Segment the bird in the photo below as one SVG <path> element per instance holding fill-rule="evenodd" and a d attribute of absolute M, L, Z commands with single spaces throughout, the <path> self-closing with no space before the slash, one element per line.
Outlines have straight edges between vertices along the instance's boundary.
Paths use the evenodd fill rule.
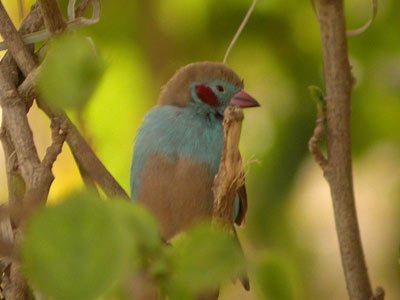
<path fill-rule="evenodd" d="M 243 80 L 231 69 L 224 64 L 215 62 L 196 62 L 180 68 L 162 88 L 160 94 L 157 105 L 147 113 L 135 139 L 130 182 L 132 199 L 141 203 L 153 213 L 160 225 L 161 236 L 164 241 L 168 241 L 194 223 L 203 220 L 211 219 L 213 211 L 213 197 L 212 188 L 214 178 L 218 171 L 223 149 L 223 113 L 230 104 L 243 108 L 256 107 L 260 104 L 244 90 Z M 247 209 L 247 197 L 244 185 L 238 192 L 234 202 L 234 217 L 231 224 L 243 225 Z M 248 283 L 243 285 L 248 288 Z"/>

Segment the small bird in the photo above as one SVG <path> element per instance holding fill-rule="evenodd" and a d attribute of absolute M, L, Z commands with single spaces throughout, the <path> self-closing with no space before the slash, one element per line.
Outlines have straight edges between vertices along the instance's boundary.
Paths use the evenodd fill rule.
<path fill-rule="evenodd" d="M 132 199 L 141 202 L 154 214 L 160 225 L 162 239 L 167 241 L 196 221 L 211 218 L 213 211 L 213 198 L 212 187 L 214 178 L 219 168 L 223 147 L 223 128 L 222 124 L 224 111 L 228 105 L 235 105 L 243 108 L 260 106 L 258 102 L 243 90 L 243 81 L 237 76 L 235 72 L 222 63 L 200 62 L 187 65 L 178 70 L 162 89 L 157 105 L 146 115 L 137 135 L 131 169 L 131 185 Z M 243 186 L 235 200 L 234 207 L 234 223 L 241 225 L 244 220 L 247 208 L 246 192 Z"/>

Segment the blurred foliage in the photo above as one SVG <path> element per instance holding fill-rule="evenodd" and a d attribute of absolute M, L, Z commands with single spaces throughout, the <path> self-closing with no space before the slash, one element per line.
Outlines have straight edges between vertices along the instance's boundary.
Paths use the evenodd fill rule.
<path fill-rule="evenodd" d="M 110 204 L 89 195 L 76 195 L 59 206 L 43 209 L 35 216 L 28 226 L 22 246 L 22 258 L 24 270 L 29 278 L 45 295 L 58 299 L 94 299 L 101 295 L 105 290 L 109 289 L 127 268 L 130 256 L 134 253 L 131 241 L 134 236 L 129 230 L 124 219 L 113 211 Z"/>
<path fill-rule="evenodd" d="M 249 213 L 246 229 L 238 231 L 244 246 L 252 283 L 251 293 L 244 293 L 240 286 L 230 287 L 220 299 L 342 299 L 346 297 L 334 227 L 326 183 L 322 179 L 322 173 L 310 159 L 306 144 L 313 131 L 317 108 L 307 88 L 312 84 L 324 90 L 319 28 L 309 1 L 261 0 L 228 59 L 228 65 L 244 78 L 246 89 L 262 104 L 260 108 L 247 111 L 241 138 L 241 150 L 250 167 L 246 178 L 249 202 Z M 135 134 L 145 113 L 156 103 L 160 88 L 179 67 L 194 61 L 221 61 L 227 46 L 252 1 L 226 0 L 219 1 L 205 0 L 114 0 L 102 2 L 102 18 L 98 25 L 78 31 L 79 38 L 90 36 L 106 68 L 101 79 L 96 71 L 92 73 L 100 82 L 95 90 L 79 90 L 80 82 L 89 78 L 79 73 L 71 81 L 75 85 L 66 93 L 56 90 L 61 95 L 55 101 L 76 91 L 77 106 L 65 99 L 61 104 L 78 108 L 79 120 L 74 110 L 70 112 L 72 118 L 78 120 L 80 128 L 109 170 L 128 191 L 129 170 Z M 372 26 L 361 36 L 349 40 L 349 55 L 356 81 L 352 101 L 352 131 L 357 203 L 366 255 L 373 284 L 384 285 L 388 299 L 400 298 L 400 268 L 397 262 L 400 231 L 400 176 L 396 170 L 400 170 L 400 41 L 398 37 L 400 2 L 395 0 L 381 0 L 378 15 Z M 177 265 L 169 249 L 164 251 L 142 224 L 147 224 L 146 214 L 124 208 L 124 204 L 115 204 L 114 210 L 126 211 L 133 218 L 116 213 L 139 238 L 131 247 L 137 249 L 137 257 L 152 256 L 151 271 L 166 284 L 170 283 L 174 293 L 192 294 L 195 290 L 173 287 L 180 282 L 172 277 L 167 281 L 168 270 L 174 265 L 178 274 L 191 271 L 197 265 Z M 55 180 L 50 193 L 51 203 L 63 201 L 65 194 L 83 185 L 68 149 L 64 150 L 54 167 Z M 345 0 L 348 29 L 358 28 L 371 17 L 371 3 L 367 0 Z M 42 130 L 50 125 L 40 112 L 32 108 L 30 116 L 39 150 L 42 155 L 50 141 L 48 132 Z M 16 24 L 20 22 L 17 0 L 2 0 Z M 79 56 L 79 47 L 64 52 L 65 64 L 87 56 Z M 5 176 L 0 176 L 1 196 L 6 197 Z M 68 1 L 59 0 L 64 13 Z M 187 248 L 197 242 L 186 238 Z M 94 69 L 98 70 L 97 57 L 94 61 Z M 34 0 L 24 1 L 27 8 Z M 73 70 L 65 76 L 74 77 Z M 382 186 L 388 187 L 388 191 L 381 191 Z M 132 268 L 138 265 L 132 260 Z M 91 95 L 89 102 L 84 98 Z"/>
<path fill-rule="evenodd" d="M 182 299 L 192 299 L 194 295 L 210 288 L 217 288 L 223 281 L 238 275 L 244 269 L 244 263 L 242 254 L 237 244 L 232 238 L 222 231 L 211 228 L 206 225 L 195 228 L 180 236 L 174 242 L 169 254 L 172 264 L 172 275 L 163 284 L 171 299 L 177 300 Z"/>
<path fill-rule="evenodd" d="M 278 255 L 266 255 L 260 259 L 255 271 L 262 292 L 266 299 L 277 300 L 283 299 L 292 300 L 302 299 L 302 295 L 299 290 L 299 277 L 295 275 L 295 271 L 292 264 L 285 259 L 280 258 Z"/>
<path fill-rule="evenodd" d="M 39 76 L 38 85 L 39 91 L 42 97 L 51 104 L 55 105 L 62 108 L 83 109 L 86 103 L 90 98 L 94 91 L 101 77 L 104 67 L 102 62 L 97 55 L 94 46 L 90 40 L 67 35 L 59 38 L 52 42 L 44 63 L 43 69 Z"/>
<path fill-rule="evenodd" d="M 170 299 L 193 299 L 203 291 L 219 286 L 222 282 L 229 279 L 243 271 L 244 264 L 242 255 L 238 246 L 226 232 L 216 228 L 211 228 L 210 224 L 198 225 L 177 239 L 172 246 L 163 246 L 159 237 L 158 227 L 152 216 L 140 205 L 116 200 L 105 201 L 92 194 L 74 194 L 57 206 L 42 209 L 33 216 L 29 223 L 21 245 L 22 269 L 32 283 L 45 295 L 57 300 L 72 299 L 95 299 L 116 286 L 122 286 L 128 274 L 139 274 L 147 269 L 159 280 L 159 284 Z"/>

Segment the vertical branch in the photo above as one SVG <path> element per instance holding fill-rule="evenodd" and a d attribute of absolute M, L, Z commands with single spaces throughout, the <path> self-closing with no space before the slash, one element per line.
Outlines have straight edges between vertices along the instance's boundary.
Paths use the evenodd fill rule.
<path fill-rule="evenodd" d="M 3 117 L 2 121 L 2 125 L 0 135 L 0 140 L 1 140 L 4 152 L 6 166 L 6 170 L 8 190 L 8 194 L 9 204 L 13 211 L 15 207 L 22 206 L 25 190 L 25 184 L 18 167 L 18 162 L 14 145 L 12 141 L 6 128 L 5 120 Z M 10 220 L 14 221 L 13 215 Z"/>
<path fill-rule="evenodd" d="M 24 2 L 23 0 L 19 0 L 18 3 L 19 14 L 20 20 L 24 19 L 25 13 L 25 9 Z"/>
<path fill-rule="evenodd" d="M 36 63 L 29 51 L 27 50 L 25 45 L 22 39 L 15 28 L 4 7 L 0 0 L 0 33 L 6 42 L 9 49 L 11 53 L 15 53 L 14 58 L 17 57 L 16 62 L 23 73 L 26 77 L 36 66 Z M 12 39 L 13 43 L 7 43 Z"/>
<path fill-rule="evenodd" d="M 243 165 L 239 151 L 239 142 L 241 129 L 243 118 L 243 113 L 241 109 L 230 105 L 225 111 L 223 124 L 224 142 L 222 157 L 218 173 L 215 178 L 213 188 L 214 199 L 213 222 L 231 226 L 233 221 L 233 212 L 234 200 L 237 192 L 244 183 L 244 176 Z"/>
<path fill-rule="evenodd" d="M 318 18 L 320 26 L 322 44 L 327 107 L 326 105 L 327 144 L 328 159 L 324 164 L 320 164 L 324 172 L 324 175 L 330 186 L 334 210 L 336 226 L 340 249 L 341 257 L 348 293 L 351 300 L 365 300 L 374 299 L 368 274 L 361 241 L 355 205 L 352 172 L 351 135 L 351 125 L 350 121 L 352 76 L 347 51 L 347 44 L 343 0 L 319 0 L 319 13 Z"/>
<path fill-rule="evenodd" d="M 42 13 L 46 29 L 51 36 L 61 33 L 67 28 L 67 26 L 61 13 L 58 2 L 55 0 L 38 0 L 39 5 Z"/>

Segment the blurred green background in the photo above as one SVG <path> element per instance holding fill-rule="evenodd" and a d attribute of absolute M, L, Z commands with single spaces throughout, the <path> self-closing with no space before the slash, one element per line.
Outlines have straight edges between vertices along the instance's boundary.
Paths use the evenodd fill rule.
<path fill-rule="evenodd" d="M 238 229 L 251 267 L 250 274 L 254 284 L 251 293 L 246 293 L 239 284 L 225 286 L 220 299 L 260 299 L 293 300 L 318 299 L 333 300 L 347 298 L 342 271 L 328 186 L 320 170 L 310 157 L 306 146 L 315 124 L 316 108 L 308 93 L 309 84 L 323 87 L 321 50 L 318 24 L 309 1 L 294 1 L 265 0 L 260 2 L 226 62 L 244 79 L 246 90 L 262 104 L 261 108 L 246 111 L 241 141 L 241 150 L 247 163 L 247 183 L 249 210 L 246 229 Z M 229 43 L 251 3 L 243 0 L 115 0 L 103 2 L 101 23 L 78 32 L 83 36 L 91 36 L 105 64 L 105 72 L 89 103 L 79 112 L 71 111 L 71 115 L 106 166 L 125 189 L 129 191 L 129 173 L 134 137 L 145 113 L 156 103 L 160 88 L 179 67 L 195 61 L 221 61 Z M 398 262 L 400 238 L 400 21 L 400 2 L 395 0 L 380 0 L 377 18 L 369 30 L 362 35 L 349 40 L 349 54 L 356 82 L 353 94 L 352 112 L 355 191 L 363 244 L 372 282 L 385 288 L 387 299 L 400 299 L 400 266 Z M 82 186 L 80 175 L 67 146 L 54 166 L 55 180 L 50 192 L 50 203 L 57 202 L 61 197 Z M 49 120 L 35 107 L 28 114 L 39 151 L 42 157 L 50 141 Z M 371 2 L 367 0 L 346 1 L 347 27 L 353 29 L 362 26 L 371 16 Z M 17 0 L 2 0 L 17 26 L 22 19 Z M 0 153 L 0 199 L 7 199 L 4 156 Z M 25 15 L 34 1 L 25 0 Z M 66 12 L 67 0 L 59 2 Z"/>

